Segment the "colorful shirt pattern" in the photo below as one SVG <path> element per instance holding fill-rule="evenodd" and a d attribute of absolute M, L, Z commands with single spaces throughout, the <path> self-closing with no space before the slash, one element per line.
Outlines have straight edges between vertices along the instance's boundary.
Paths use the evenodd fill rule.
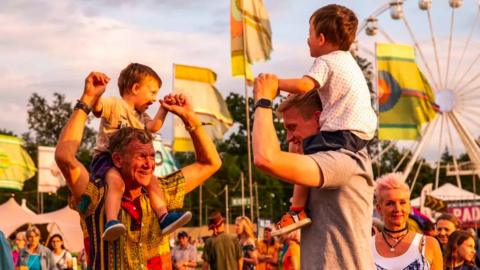
<path fill-rule="evenodd" d="M 120 222 L 126 226 L 128 232 L 115 242 L 102 241 L 102 237 L 105 222 L 104 203 L 106 192 L 106 186 L 104 181 L 97 181 L 98 187 L 90 180 L 85 193 L 77 203 L 74 208 L 80 213 L 85 241 L 85 248 L 87 252 L 89 269 L 96 270 L 115 269 L 119 270 L 128 269 L 172 269 L 168 236 L 162 236 L 158 220 L 150 204 L 148 196 L 144 193 L 130 204 L 139 206 L 139 211 L 132 212 L 127 202 L 122 203 L 122 208 L 120 212 Z M 159 179 L 168 210 L 183 207 L 185 180 L 181 170 Z"/>

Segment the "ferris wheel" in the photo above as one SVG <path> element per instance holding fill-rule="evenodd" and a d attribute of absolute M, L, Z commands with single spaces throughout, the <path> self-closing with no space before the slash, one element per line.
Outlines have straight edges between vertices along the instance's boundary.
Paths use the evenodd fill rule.
<path fill-rule="evenodd" d="M 439 0 L 434 3 L 430 0 L 411 1 L 397 0 L 390 0 L 383 4 L 366 18 L 360 26 L 357 34 L 358 40 L 356 50 L 365 53 L 371 57 L 375 56 L 374 51 L 375 43 L 402 43 L 414 46 L 416 54 L 417 63 L 423 72 L 435 94 L 435 102 L 439 107 L 439 111 L 434 119 L 423 126 L 421 138 L 413 142 L 396 167 L 395 171 L 405 162 L 404 176 L 413 175 L 413 186 L 423 161 L 416 162 L 420 156 L 428 154 L 436 156 L 436 170 L 435 189 L 439 183 L 439 170 L 441 166 L 446 166 L 448 175 L 456 175 L 457 185 L 461 187 L 460 175 L 471 174 L 480 176 L 480 149 L 476 140 L 480 135 L 480 48 L 480 33 L 478 29 L 480 18 L 480 2 L 472 0 L 468 1 L 456 0 Z M 453 157 L 453 164 L 441 165 L 440 156 L 446 148 Z M 457 160 L 460 153 L 466 153 L 471 161 L 461 163 Z M 398 142 L 392 141 L 380 152 L 379 156 Z M 416 172 L 412 172 L 415 163 L 419 163 Z M 372 73 L 373 81 L 377 81 L 376 75 Z M 407 156 L 411 156 L 410 160 L 406 160 Z"/>

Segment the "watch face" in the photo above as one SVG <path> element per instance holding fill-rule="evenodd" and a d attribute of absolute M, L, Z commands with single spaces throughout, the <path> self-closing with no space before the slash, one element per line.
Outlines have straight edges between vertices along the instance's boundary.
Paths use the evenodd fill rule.
<path fill-rule="evenodd" d="M 272 104 L 272 102 L 270 100 L 266 99 L 261 99 L 257 101 L 257 106 L 268 108 L 271 108 Z"/>

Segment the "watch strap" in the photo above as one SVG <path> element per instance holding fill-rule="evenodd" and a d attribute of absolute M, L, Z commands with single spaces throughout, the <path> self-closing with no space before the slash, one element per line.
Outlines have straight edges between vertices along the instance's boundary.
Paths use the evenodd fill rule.
<path fill-rule="evenodd" d="M 79 109 L 84 111 L 87 115 L 91 112 L 92 108 L 84 102 L 80 100 L 77 100 L 77 102 L 75 106 L 74 105 L 74 110 L 75 110 Z"/>

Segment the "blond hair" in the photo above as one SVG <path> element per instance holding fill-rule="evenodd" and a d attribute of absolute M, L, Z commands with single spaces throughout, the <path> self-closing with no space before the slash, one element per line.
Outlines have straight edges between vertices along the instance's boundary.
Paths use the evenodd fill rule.
<path fill-rule="evenodd" d="M 397 189 L 406 191 L 410 194 L 410 190 L 408 186 L 405 182 L 403 173 L 397 173 L 389 173 L 382 176 L 377 179 L 375 185 L 375 196 L 378 203 L 380 196 L 381 192 L 388 190 Z"/>
<path fill-rule="evenodd" d="M 237 223 L 241 226 L 243 231 L 248 237 L 248 238 L 255 239 L 254 229 L 253 228 L 253 224 L 249 218 L 245 216 L 240 216 L 236 218 L 235 223 Z"/>
<path fill-rule="evenodd" d="M 291 95 L 278 106 L 277 113 L 278 117 L 281 118 L 283 113 L 289 109 L 293 107 L 297 108 L 300 114 L 303 118 L 305 120 L 309 119 L 313 117 L 316 111 L 322 111 L 322 103 L 318 94 L 316 90 L 312 90 L 303 94 L 299 94 Z"/>

